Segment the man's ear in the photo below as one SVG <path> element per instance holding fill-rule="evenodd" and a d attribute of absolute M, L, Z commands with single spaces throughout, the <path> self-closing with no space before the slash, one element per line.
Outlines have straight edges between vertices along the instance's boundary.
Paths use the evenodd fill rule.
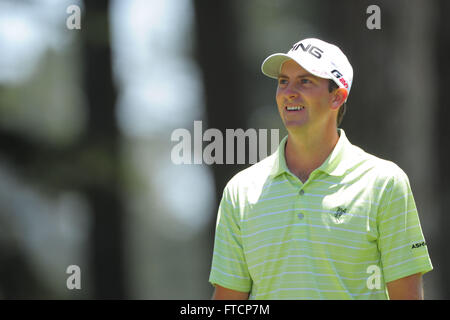
<path fill-rule="evenodd" d="M 348 95 L 348 93 L 347 89 L 343 88 L 337 88 L 333 93 L 331 108 L 334 110 L 337 110 L 345 101 Z"/>

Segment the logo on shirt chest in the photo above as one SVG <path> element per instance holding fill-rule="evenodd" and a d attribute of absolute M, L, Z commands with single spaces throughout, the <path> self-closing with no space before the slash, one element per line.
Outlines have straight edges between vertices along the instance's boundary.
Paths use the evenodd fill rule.
<path fill-rule="evenodd" d="M 337 221 L 340 222 L 342 221 L 340 220 L 343 215 L 346 214 L 347 210 L 347 208 L 340 207 L 339 206 L 333 214 Z"/>

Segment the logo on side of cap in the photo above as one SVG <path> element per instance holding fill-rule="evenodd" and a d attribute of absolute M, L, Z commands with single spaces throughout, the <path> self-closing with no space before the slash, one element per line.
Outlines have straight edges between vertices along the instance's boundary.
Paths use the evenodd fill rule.
<path fill-rule="evenodd" d="M 291 50 L 289 51 L 295 51 L 299 48 L 301 48 L 304 52 L 308 52 L 309 53 L 315 57 L 319 59 L 322 57 L 323 50 L 322 50 L 319 48 L 310 44 L 309 43 L 306 47 L 300 42 L 295 44 L 294 44 Z"/>
<path fill-rule="evenodd" d="M 343 75 L 337 70 L 335 69 L 331 71 L 331 72 L 342 84 L 347 90 L 348 88 L 349 87 L 347 82 L 343 77 Z"/>

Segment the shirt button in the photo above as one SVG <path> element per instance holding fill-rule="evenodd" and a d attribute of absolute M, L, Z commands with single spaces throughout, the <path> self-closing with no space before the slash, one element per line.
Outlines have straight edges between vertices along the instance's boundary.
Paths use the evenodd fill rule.
<path fill-rule="evenodd" d="M 304 190 L 303 189 L 299 191 L 300 196 L 301 195 L 304 195 Z"/>
<path fill-rule="evenodd" d="M 304 214 L 302 213 L 298 213 L 298 215 L 297 215 L 299 219 L 303 219 L 304 218 Z"/>

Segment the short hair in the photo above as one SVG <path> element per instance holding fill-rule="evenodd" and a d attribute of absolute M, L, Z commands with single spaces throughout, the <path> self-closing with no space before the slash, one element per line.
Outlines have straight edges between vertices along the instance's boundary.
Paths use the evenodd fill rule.
<path fill-rule="evenodd" d="M 346 102 L 344 102 L 339 109 L 337 117 L 337 127 L 338 125 L 338 128 L 342 121 L 346 111 Z M 328 88 L 330 93 L 339 88 L 339 86 L 331 79 L 329 79 L 329 88 Z"/>

